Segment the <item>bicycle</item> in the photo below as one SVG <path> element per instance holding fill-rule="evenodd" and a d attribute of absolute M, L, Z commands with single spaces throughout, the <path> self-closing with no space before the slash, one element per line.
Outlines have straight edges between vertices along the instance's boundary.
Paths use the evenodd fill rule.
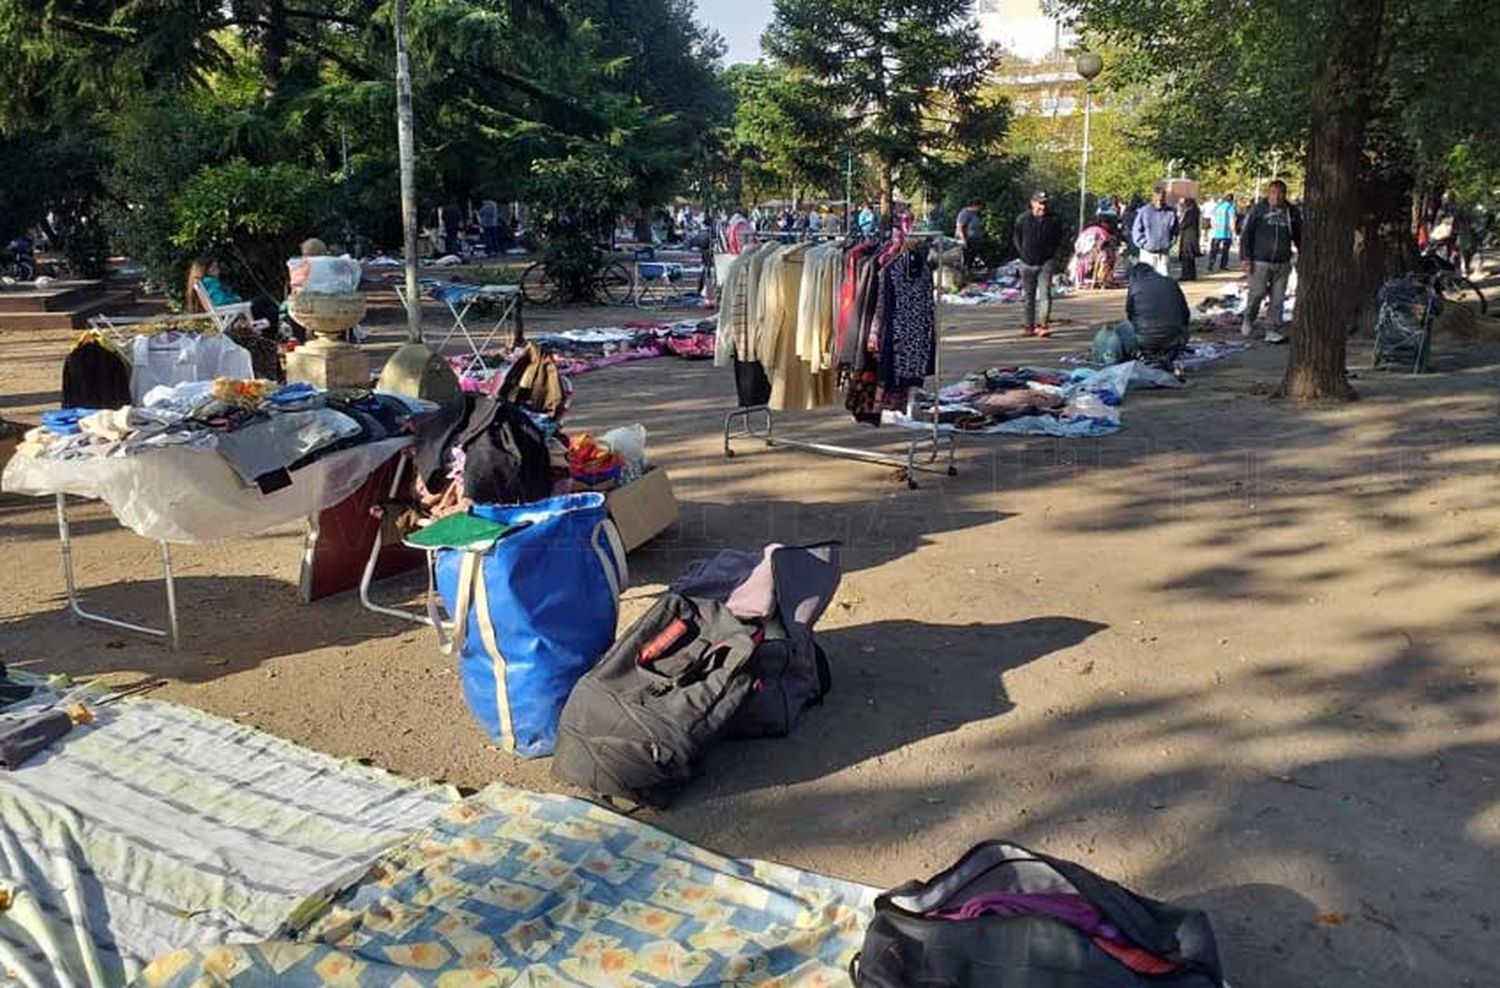
<path fill-rule="evenodd" d="M 36 278 L 37 270 L 31 242 L 28 238 L 22 237 L 11 240 L 0 254 L 0 275 L 18 281 L 30 282 Z"/>
<path fill-rule="evenodd" d="M 1476 307 L 1480 315 L 1487 315 L 1487 301 L 1482 292 L 1474 282 L 1462 274 L 1457 265 L 1445 252 L 1441 245 L 1429 245 L 1419 256 L 1418 272 L 1430 279 L 1435 290 L 1445 302 Z"/>
<path fill-rule="evenodd" d="M 626 305 L 631 302 L 634 289 L 634 277 L 630 269 L 614 257 L 605 257 L 592 275 L 588 287 L 588 301 L 614 305 Z M 523 271 L 520 281 L 521 291 L 527 302 L 536 305 L 547 305 L 556 300 L 561 283 L 554 277 L 548 261 L 542 260 L 533 263 Z"/>

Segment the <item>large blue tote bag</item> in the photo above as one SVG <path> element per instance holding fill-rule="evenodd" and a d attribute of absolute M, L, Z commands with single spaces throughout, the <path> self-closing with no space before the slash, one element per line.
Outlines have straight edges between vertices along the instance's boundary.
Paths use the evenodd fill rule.
<path fill-rule="evenodd" d="M 483 553 L 447 548 L 437 552 L 436 584 L 444 605 L 454 621 L 453 638 L 460 652 L 459 668 L 464 696 L 473 716 L 506 749 L 524 757 L 542 757 L 552 753 L 561 711 L 574 685 L 612 644 L 616 631 L 619 595 L 628 578 L 625 553 L 601 493 L 586 493 L 556 497 L 523 506 L 475 505 L 473 514 L 509 526 L 523 526 L 504 536 Z"/>

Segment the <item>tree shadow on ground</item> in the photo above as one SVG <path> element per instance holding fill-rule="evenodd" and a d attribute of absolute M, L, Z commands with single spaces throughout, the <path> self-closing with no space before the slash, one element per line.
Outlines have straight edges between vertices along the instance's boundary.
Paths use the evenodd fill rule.
<path fill-rule="evenodd" d="M 631 585 L 669 584 L 695 560 L 707 558 L 724 549 L 754 550 L 772 542 L 791 545 L 838 540 L 842 545 L 841 560 L 845 574 L 876 567 L 911 554 L 940 534 L 984 527 L 1013 517 L 1005 512 L 988 509 L 965 509 L 947 500 L 915 511 L 911 503 L 883 497 L 851 501 L 749 500 L 727 503 L 680 499 L 676 524 L 629 556 Z"/>
<path fill-rule="evenodd" d="M 778 790 L 728 824 L 725 841 L 736 855 L 785 856 L 789 844 L 812 854 L 822 847 L 869 846 L 872 867 L 895 846 L 922 870 L 904 877 L 930 876 L 980 840 L 1002 837 L 1085 864 L 1148 896 L 1186 902 L 1209 912 L 1235 988 L 1283 988 L 1288 985 L 1489 985 L 1495 980 L 1494 931 L 1500 917 L 1488 877 L 1500 870 L 1500 811 L 1495 800 L 1500 740 L 1422 741 L 1434 724 L 1460 733 L 1500 699 L 1500 685 L 1473 675 L 1433 648 L 1398 647 L 1366 669 L 1333 673 L 1306 664 L 1246 670 L 1243 682 L 1208 689 L 1170 684 L 1135 696 L 1106 695 L 1024 732 L 963 732 L 959 749 L 938 760 L 930 743 L 910 752 L 901 776 L 844 773 L 835 785 Z M 1275 721 L 1245 719 L 1235 706 L 1236 685 L 1284 697 Z M 752 749 L 726 745 L 719 771 L 762 780 L 773 777 Z M 1001 784 L 1005 764 L 1046 765 L 1055 785 L 1021 790 Z M 811 715 L 788 742 L 805 746 L 833 745 L 819 731 L 819 714 L 847 726 L 851 712 L 830 707 Z M 687 804 L 667 825 L 711 841 L 697 808 Z M 930 782 L 912 782 L 910 768 L 939 762 Z M 965 759 L 991 766 L 989 777 L 964 769 Z M 1175 754 L 1171 761 L 1139 756 L 1159 749 Z M 959 676 L 953 691 L 976 686 Z"/>
<path fill-rule="evenodd" d="M 937 625 L 901 619 L 821 632 L 816 636 L 830 658 L 834 686 L 822 704 L 808 711 L 792 737 L 720 742 L 710 751 L 704 780 L 684 795 L 684 806 L 698 799 L 715 799 L 768 786 L 788 786 L 817 779 L 875 760 L 868 768 L 877 772 L 884 758 L 926 738 L 952 732 L 965 725 L 1006 714 L 1013 708 L 1004 683 L 1005 673 L 1079 644 L 1107 627 L 1096 622 L 1051 615 L 1002 624 Z M 886 808 L 876 803 L 862 809 L 880 819 Z M 801 748 L 796 759 L 786 758 L 787 744 Z"/>
<path fill-rule="evenodd" d="M 165 640 L 73 619 L 60 592 L 55 608 L 0 623 L 0 653 L 20 669 L 33 665 L 50 673 L 89 676 L 141 671 L 194 684 L 256 667 L 269 659 L 333 646 L 348 647 L 417 627 L 363 610 L 354 594 L 347 593 L 304 606 L 297 604 L 297 586 L 266 577 L 211 577 L 179 576 L 175 580 L 182 648 L 174 652 Z M 80 589 L 83 609 L 151 627 L 166 628 L 165 585 L 159 580 L 137 580 Z"/>

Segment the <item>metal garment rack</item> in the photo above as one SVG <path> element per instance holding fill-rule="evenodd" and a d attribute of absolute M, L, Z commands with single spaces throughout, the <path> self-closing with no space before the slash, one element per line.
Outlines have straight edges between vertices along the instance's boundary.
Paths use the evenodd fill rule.
<path fill-rule="evenodd" d="M 781 438 L 775 434 L 775 415 L 767 405 L 737 407 L 725 415 L 723 435 L 724 453 L 727 458 L 734 458 L 733 440 L 746 438 L 760 440 L 768 447 L 794 449 L 831 457 L 892 466 L 903 470 L 908 489 L 918 489 L 917 473 L 956 476 L 956 443 L 952 434 L 942 433 L 939 428 L 938 403 L 933 403 L 930 435 L 925 428 L 913 434 L 905 455 L 881 453 L 871 450 L 803 440 Z M 934 285 L 934 381 L 941 385 L 942 351 L 941 300 L 945 267 L 940 248 Z M 906 417 L 915 423 L 917 387 L 908 392 Z M 930 450 L 923 463 L 918 449 L 929 444 Z M 946 446 L 946 462 L 938 463 Z M 934 236 L 929 232 L 911 236 Z M 742 424 L 735 430 L 735 422 Z"/>

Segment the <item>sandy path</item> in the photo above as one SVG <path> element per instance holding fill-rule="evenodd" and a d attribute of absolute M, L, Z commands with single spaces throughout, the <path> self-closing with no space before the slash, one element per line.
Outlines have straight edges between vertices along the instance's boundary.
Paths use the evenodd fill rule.
<path fill-rule="evenodd" d="M 720 547 L 838 536 L 848 543 L 846 581 L 820 632 L 835 667 L 835 691 L 791 739 L 722 746 L 703 780 L 657 821 L 724 852 L 765 857 L 885 886 L 934 871 L 979 840 L 1003 835 L 1081 861 L 1150 895 L 1185 898 L 1210 910 L 1237 985 L 1499 985 L 1500 729 L 1496 720 L 1500 505 L 1496 505 L 1498 348 L 1448 348 L 1441 373 L 1418 379 L 1360 374 L 1361 402 L 1337 409 L 1286 408 L 1262 397 L 1278 380 L 1285 351 L 1263 346 L 1200 371 L 1186 393 L 1134 393 L 1125 404 L 1126 431 L 1098 442 L 976 438 L 961 445 L 959 475 L 909 491 L 884 468 L 751 448 L 729 461 L 718 452 L 722 410 L 733 402 L 730 377 L 705 365 L 658 359 L 578 377 L 575 430 L 642 420 L 683 504 L 678 529 L 633 558 L 625 621 L 689 561 Z M 550 788 L 546 763 L 520 763 L 489 746 L 466 714 L 452 669 L 427 634 L 363 612 L 351 599 L 296 606 L 297 532 L 178 550 L 187 640 L 183 653 L 69 624 L 62 613 L 53 521 L 45 503 L 0 498 L 0 533 L 10 590 L 0 602 L 3 658 L 50 670 L 164 674 L 175 681 L 162 695 L 252 723 L 319 749 L 476 787 L 496 779 Z M 1064 300 L 1058 313 L 1081 321 L 1048 343 L 1015 339 L 1016 305 L 954 311 L 944 363 L 954 370 L 1042 360 L 1086 346 L 1082 321 L 1114 314 L 1121 295 Z M 101 607 L 156 617 L 153 547 L 119 528 L 95 505 L 76 512 L 81 578 Z M 53 401 L 65 335 L 0 338 L 5 414 Z M 831 411 L 787 417 L 787 432 L 839 441 L 896 443 Z M 615 322 L 598 312 L 552 316 L 550 325 Z"/>

